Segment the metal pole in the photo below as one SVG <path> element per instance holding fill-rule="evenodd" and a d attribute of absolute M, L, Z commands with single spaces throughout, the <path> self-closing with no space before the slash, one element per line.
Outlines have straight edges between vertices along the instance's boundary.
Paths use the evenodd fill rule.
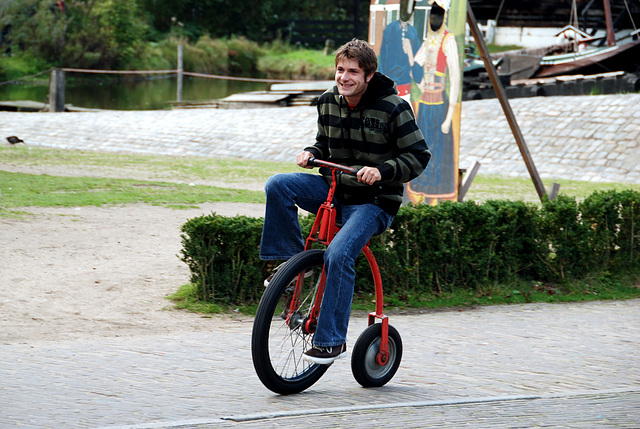
<path fill-rule="evenodd" d="M 180 102 L 182 101 L 183 83 L 183 45 L 179 44 L 177 48 L 178 63 L 177 66 L 177 101 Z"/>
<path fill-rule="evenodd" d="M 481 57 L 482 57 L 492 85 L 501 104 L 505 115 L 519 148 L 535 187 L 541 201 L 546 193 L 545 189 L 536 168 L 512 109 L 507 98 L 505 90 L 501 83 L 496 70 L 489 56 L 487 47 L 479 28 L 476 19 L 468 1 L 467 8 L 467 22 L 469 25 L 471 33 L 477 45 Z"/>

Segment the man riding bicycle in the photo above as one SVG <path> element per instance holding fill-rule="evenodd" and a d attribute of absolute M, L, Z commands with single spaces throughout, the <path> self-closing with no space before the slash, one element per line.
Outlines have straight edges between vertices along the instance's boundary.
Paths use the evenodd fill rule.
<path fill-rule="evenodd" d="M 318 100 L 318 131 L 315 144 L 306 148 L 295 157 L 300 167 L 310 168 L 309 159 L 316 158 L 358 168 L 357 175 L 339 174 L 335 202 L 342 219 L 342 227 L 326 250 L 324 257 L 326 284 L 321 310 L 313 340 L 313 348 L 307 351 L 303 358 L 310 362 L 327 365 L 339 358 L 346 357 L 346 338 L 355 281 L 355 259 L 372 236 L 381 233 L 389 227 L 401 204 L 404 190 L 403 184 L 419 176 L 425 168 L 431 156 L 423 136 L 417 126 L 411 106 L 399 97 L 392 80 L 377 71 L 377 55 L 366 42 L 354 39 L 336 50 L 335 86 L 324 93 Z M 298 207 L 315 214 L 326 198 L 331 180 L 331 173 L 321 168 L 322 175 L 302 173 L 277 174 L 269 178 L 265 185 L 267 200 L 260 252 L 260 258 L 264 260 L 287 260 L 305 248 L 298 220 Z"/>

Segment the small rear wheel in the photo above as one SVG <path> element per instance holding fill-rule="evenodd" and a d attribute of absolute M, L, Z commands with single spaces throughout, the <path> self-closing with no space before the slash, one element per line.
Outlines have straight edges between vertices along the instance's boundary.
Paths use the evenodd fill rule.
<path fill-rule="evenodd" d="M 396 329 L 389 325 L 388 330 L 389 355 L 387 362 L 383 365 L 378 364 L 377 355 L 380 350 L 380 346 L 382 334 L 382 323 L 376 323 L 365 329 L 358 339 L 353 349 L 351 362 L 352 372 L 357 382 L 366 388 L 371 387 L 381 387 L 390 381 L 394 376 L 400 364 L 402 356 L 402 344 L 400 336 Z"/>

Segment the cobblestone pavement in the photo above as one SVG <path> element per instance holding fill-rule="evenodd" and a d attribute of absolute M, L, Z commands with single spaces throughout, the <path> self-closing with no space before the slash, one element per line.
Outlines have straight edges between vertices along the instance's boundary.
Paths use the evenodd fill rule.
<path fill-rule="evenodd" d="M 406 314 L 390 314 L 390 319 L 403 338 L 404 354 L 400 370 L 387 386 L 377 389 L 363 389 L 353 380 L 348 359 L 336 362 L 322 379 L 304 393 L 284 397 L 272 394 L 261 385 L 254 372 L 250 356 L 251 319 L 242 317 L 213 324 L 209 332 L 189 332 L 177 335 L 24 344 L 0 345 L 0 405 L 0 428 L 174 428 L 297 427 L 317 421 L 316 427 L 356 427 L 389 425 L 393 427 L 488 427 L 639 428 L 640 420 L 640 299 L 570 304 L 528 304 Z M 366 318 L 354 314 L 350 328 L 349 347 L 366 325 Z"/>
<path fill-rule="evenodd" d="M 18 135 L 30 145 L 96 150 L 223 157 L 292 161 L 296 153 L 315 138 L 316 124 L 316 109 L 309 107 L 243 109 L 202 109 L 151 111 L 112 111 L 69 113 L 30 113 L 0 112 L 0 136 Z M 542 178 L 640 183 L 640 94 L 620 94 L 616 95 L 521 98 L 510 101 L 536 167 Z M 498 100 L 463 101 L 462 107 L 460 167 L 470 169 L 476 160 L 482 163 L 480 174 L 504 174 L 523 177 L 530 177 Z"/>
<path fill-rule="evenodd" d="M 201 429 L 210 428 L 261 428 L 270 425 L 274 427 L 299 427 L 302 422 L 312 422 L 316 427 L 331 428 L 386 426 L 397 428 L 529 428 L 534 427 L 557 428 L 577 427 L 582 428 L 638 428 L 637 414 L 640 395 L 637 391 L 610 391 L 606 392 L 560 395 L 524 396 L 469 399 L 455 401 L 440 401 L 386 404 L 379 406 L 347 407 L 334 409 L 318 410 L 318 414 L 286 413 L 229 417 L 215 421 L 186 422 L 185 428 Z"/>

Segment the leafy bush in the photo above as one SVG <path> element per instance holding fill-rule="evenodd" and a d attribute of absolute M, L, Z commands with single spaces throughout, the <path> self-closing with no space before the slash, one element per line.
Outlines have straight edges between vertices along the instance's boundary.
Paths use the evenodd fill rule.
<path fill-rule="evenodd" d="M 593 263 L 593 253 L 590 248 L 589 243 L 590 228 L 583 220 L 579 205 L 576 199 L 561 195 L 552 201 L 546 201 L 542 208 L 539 224 L 540 233 L 539 241 L 548 248 L 535 256 L 542 266 L 541 270 L 548 273 L 544 278 L 551 279 L 557 278 L 566 279 L 585 272 Z"/>
<path fill-rule="evenodd" d="M 445 202 L 438 206 L 423 205 L 403 208 L 395 219 L 391 229 L 393 248 L 397 258 L 393 284 L 397 287 L 402 283 L 409 283 L 408 288 L 420 293 L 426 292 L 440 294 L 458 288 L 474 288 L 481 284 L 535 275 L 536 271 L 530 255 L 539 251 L 540 244 L 536 241 L 535 217 L 538 211 L 535 207 L 521 202 L 491 201 L 481 205 L 471 202 L 457 203 Z"/>
<path fill-rule="evenodd" d="M 175 68 L 177 61 L 177 50 L 178 44 L 183 45 L 183 69 L 191 72 L 212 74 L 251 75 L 258 75 L 258 61 L 264 51 L 259 45 L 244 38 L 212 39 L 207 36 L 203 36 L 195 44 L 191 44 L 186 38 L 171 37 L 149 47 L 145 50 L 147 67 L 138 67 L 147 69 L 149 64 L 153 64 L 163 69 L 170 69 Z"/>
<path fill-rule="evenodd" d="M 191 273 L 191 282 L 196 286 L 195 291 L 197 298 L 204 301 L 213 301 L 224 304 L 235 304 L 257 302 L 262 294 L 264 278 L 269 274 L 266 263 L 258 259 L 263 220 L 244 216 L 229 218 L 213 213 L 210 215 L 197 217 L 189 220 L 181 227 L 183 246 L 181 260 L 189 266 Z M 300 223 L 303 234 L 308 234 L 315 216 L 308 216 L 300 218 Z"/>
<path fill-rule="evenodd" d="M 334 77 L 335 68 L 333 55 L 324 55 L 322 51 L 304 49 L 279 42 L 274 42 L 270 46 L 266 54 L 259 59 L 258 63 L 260 70 L 264 71 L 270 78 L 285 79 L 303 79 L 332 80 Z"/>
<path fill-rule="evenodd" d="M 640 266 L 640 191 L 609 192 L 595 192 L 581 203 L 563 195 L 552 201 L 547 201 L 540 207 L 519 201 L 489 201 L 484 204 L 445 202 L 437 206 L 423 205 L 402 207 L 389 230 L 371 240 L 370 246 L 377 259 L 384 282 L 385 294 L 403 297 L 426 295 L 437 296 L 463 291 L 473 294 L 500 283 L 564 282 L 568 280 L 604 277 Z M 183 227 L 183 260 L 189 265 L 192 275 L 191 280 L 198 288 L 200 299 L 236 304 L 257 302 L 262 292 L 262 280 L 268 275 L 266 262 L 257 259 L 263 220 L 243 217 L 226 218 L 213 214 L 188 221 Z M 360 256 L 356 262 L 356 293 L 371 293 L 373 283 L 366 258 Z M 303 234 L 308 234 L 314 216 L 300 218 Z"/>
<path fill-rule="evenodd" d="M 640 219 L 640 192 L 628 190 L 620 192 L 613 191 L 607 192 L 597 192 L 585 199 L 581 206 L 584 222 L 590 227 L 590 246 L 594 258 L 593 263 L 603 267 L 610 267 L 614 269 L 620 267 L 637 267 L 640 260 L 640 244 L 638 226 Z"/>
<path fill-rule="evenodd" d="M 182 226 L 182 259 L 190 268 L 192 275 L 191 281 L 197 286 L 196 293 L 199 299 L 224 303 L 250 302 L 259 298 L 262 289 L 263 265 L 257 257 L 263 220 L 242 216 L 229 218 L 213 214 L 209 216 L 203 216 L 190 220 Z"/>
<path fill-rule="evenodd" d="M 227 51 L 230 74 L 235 75 L 255 76 L 259 70 L 258 63 L 260 57 L 265 54 L 258 44 L 249 40 L 244 37 L 234 37 L 227 41 L 228 50 Z"/>
<path fill-rule="evenodd" d="M 196 44 L 192 46 L 188 45 L 185 50 L 184 65 L 185 69 L 199 73 L 224 74 L 229 74 L 228 53 L 228 48 L 222 39 L 212 39 L 207 36 L 203 36 L 198 40 Z"/>

